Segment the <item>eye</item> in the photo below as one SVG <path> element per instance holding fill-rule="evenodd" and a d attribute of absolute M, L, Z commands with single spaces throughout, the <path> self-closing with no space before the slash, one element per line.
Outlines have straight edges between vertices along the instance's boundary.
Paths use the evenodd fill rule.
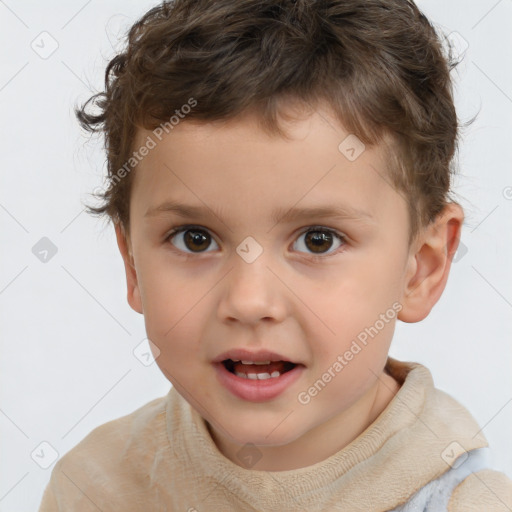
<path fill-rule="evenodd" d="M 305 248 L 313 254 L 313 259 L 325 257 L 327 256 L 317 256 L 326 254 L 328 256 L 336 253 L 338 248 L 345 244 L 345 237 L 342 235 L 332 230 L 319 226 L 310 227 L 301 234 L 294 245 L 294 249 L 300 249 Z M 334 251 L 328 252 L 337 241 L 337 245 L 334 247 Z M 306 235 L 303 241 L 302 242 L 302 237 Z"/>
<path fill-rule="evenodd" d="M 294 249 L 302 252 L 305 249 L 310 252 L 310 259 L 320 259 L 337 253 L 336 249 L 345 245 L 345 236 L 330 229 L 320 226 L 312 226 L 300 234 L 294 245 Z M 182 226 L 173 230 L 166 236 L 165 241 L 169 241 L 179 250 L 187 254 L 210 252 L 206 250 L 213 242 L 218 250 L 218 245 L 207 230 L 203 228 L 194 226 Z"/>
<path fill-rule="evenodd" d="M 180 250 L 189 254 L 194 253 L 209 252 L 204 250 L 210 245 L 212 241 L 218 246 L 207 230 L 192 226 L 184 226 L 174 230 L 166 237 L 166 241 L 169 241 Z M 175 238 L 175 242 L 171 241 Z"/>

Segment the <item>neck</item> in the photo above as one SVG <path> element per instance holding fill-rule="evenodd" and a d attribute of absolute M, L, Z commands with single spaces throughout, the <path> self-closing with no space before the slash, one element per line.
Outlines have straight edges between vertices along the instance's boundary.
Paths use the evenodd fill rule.
<path fill-rule="evenodd" d="M 338 452 L 349 444 L 370 426 L 386 407 L 401 387 L 393 377 L 384 372 L 376 382 L 355 404 L 321 424 L 305 433 L 300 437 L 287 444 L 274 446 L 257 446 L 262 458 L 250 469 L 265 471 L 284 471 L 297 469 L 315 464 L 324 460 Z M 206 424 L 213 440 L 220 452 L 235 464 L 241 465 L 237 455 L 242 446 L 223 435 L 209 423 Z"/>

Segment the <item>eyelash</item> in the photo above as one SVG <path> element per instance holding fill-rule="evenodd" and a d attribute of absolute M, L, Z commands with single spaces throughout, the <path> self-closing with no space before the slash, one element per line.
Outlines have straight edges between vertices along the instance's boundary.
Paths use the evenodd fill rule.
<path fill-rule="evenodd" d="M 334 251 L 334 252 L 323 255 L 317 255 L 311 254 L 304 257 L 311 261 L 319 261 L 331 256 L 344 252 L 347 241 L 347 237 L 333 229 L 322 226 L 315 225 L 313 226 L 309 226 L 298 234 L 297 238 L 298 238 L 306 233 L 313 231 L 318 231 L 332 234 L 336 238 L 343 244 Z M 195 230 L 208 232 L 212 236 L 209 230 L 203 227 L 196 225 L 184 225 L 173 229 L 165 237 L 164 242 L 169 242 L 175 235 L 188 230 Z M 204 251 L 196 253 L 191 252 L 189 253 L 185 253 L 180 249 L 176 248 L 173 250 L 176 250 L 187 258 L 193 257 L 195 254 L 199 255 L 205 252 L 210 252 L 208 251 Z"/>

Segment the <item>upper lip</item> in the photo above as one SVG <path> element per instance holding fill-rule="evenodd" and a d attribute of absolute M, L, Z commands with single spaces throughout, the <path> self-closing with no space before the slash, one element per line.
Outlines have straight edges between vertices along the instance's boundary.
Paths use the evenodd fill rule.
<path fill-rule="evenodd" d="M 213 361 L 215 363 L 219 363 L 225 360 L 231 359 L 232 360 L 239 360 L 256 362 L 267 361 L 284 361 L 295 362 L 284 356 L 275 352 L 266 350 L 252 351 L 245 349 L 233 349 L 225 352 L 216 357 Z"/>

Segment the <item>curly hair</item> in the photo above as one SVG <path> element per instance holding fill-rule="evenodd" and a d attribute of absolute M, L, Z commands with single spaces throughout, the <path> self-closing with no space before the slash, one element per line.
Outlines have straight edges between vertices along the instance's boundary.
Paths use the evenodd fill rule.
<path fill-rule="evenodd" d="M 392 185 L 407 199 L 410 219 L 409 243 L 421 227 L 432 221 L 449 201 L 454 155 L 458 144 L 459 127 L 453 99 L 453 87 L 450 72 L 457 64 L 448 38 L 438 34 L 432 24 L 411 0 L 170 0 L 152 8 L 130 28 L 123 49 L 108 64 L 105 74 L 105 90 L 90 97 L 75 113 L 84 130 L 104 133 L 109 185 L 97 196 L 103 203 L 99 206 L 86 206 L 89 213 L 108 216 L 129 231 L 129 203 L 133 173 L 128 171 L 138 163 L 132 154 L 138 128 L 154 129 L 166 122 L 183 106 L 189 105 L 185 120 L 211 121 L 232 119 L 247 111 L 255 112 L 262 129 L 274 136 L 287 136 L 278 123 L 278 116 L 285 100 L 294 99 L 312 107 L 324 101 L 343 126 L 368 146 L 379 144 L 388 135 L 392 143 L 386 152 L 387 172 Z M 91 107 L 99 108 L 99 114 L 89 113 Z"/>

